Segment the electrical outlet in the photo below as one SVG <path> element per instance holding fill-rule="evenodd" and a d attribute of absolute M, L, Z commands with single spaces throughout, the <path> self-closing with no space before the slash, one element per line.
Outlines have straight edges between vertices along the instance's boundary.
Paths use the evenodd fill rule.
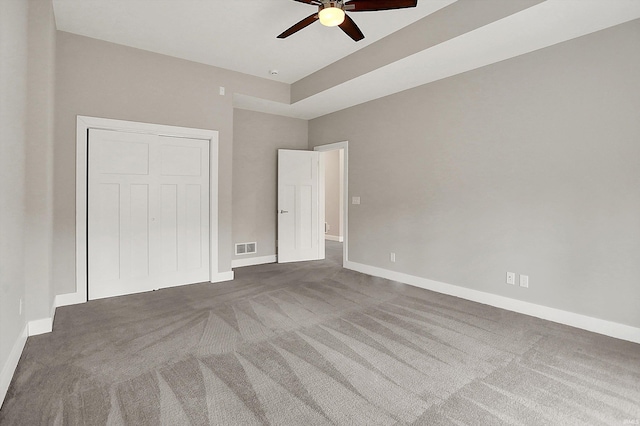
<path fill-rule="evenodd" d="M 396 261 L 396 254 L 393 252 L 391 252 L 390 255 L 390 261 L 395 263 Z"/>
<path fill-rule="evenodd" d="M 515 280 L 516 274 L 512 272 L 507 272 L 506 275 L 506 283 L 511 285 L 515 285 Z"/>
<path fill-rule="evenodd" d="M 526 275 L 522 275 L 521 273 L 519 282 L 521 287 L 526 288 L 530 287 L 529 286 L 528 276 Z"/>
<path fill-rule="evenodd" d="M 360 203 L 360 198 L 359 196 L 356 196 L 352 197 L 352 204 L 357 205 L 361 204 Z"/>

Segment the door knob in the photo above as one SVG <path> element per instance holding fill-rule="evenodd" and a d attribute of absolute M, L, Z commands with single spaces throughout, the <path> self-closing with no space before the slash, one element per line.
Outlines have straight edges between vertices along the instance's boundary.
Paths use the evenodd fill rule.
<path fill-rule="evenodd" d="M 280 210 L 279 213 L 283 214 L 284 213 L 288 213 L 288 211 L 286 210 Z"/>

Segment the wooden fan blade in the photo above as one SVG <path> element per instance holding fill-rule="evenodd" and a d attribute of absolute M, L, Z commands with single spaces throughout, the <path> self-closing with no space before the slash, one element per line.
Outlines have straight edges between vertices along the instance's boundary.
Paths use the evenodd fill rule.
<path fill-rule="evenodd" d="M 293 0 L 302 3 L 313 5 L 317 5 L 316 6 L 323 4 L 318 0 Z"/>
<path fill-rule="evenodd" d="M 338 26 L 356 42 L 363 39 L 365 37 L 359 28 L 351 18 L 347 15 L 345 15 L 345 19 L 343 23 Z"/>
<path fill-rule="evenodd" d="M 276 37 L 282 39 L 287 37 L 297 32 L 318 20 L 318 15 L 319 14 L 315 13 L 300 21 Z"/>
<path fill-rule="evenodd" d="M 390 10 L 395 9 L 417 7 L 417 0 L 352 0 L 345 4 L 345 10 L 356 12 L 367 11 Z"/>

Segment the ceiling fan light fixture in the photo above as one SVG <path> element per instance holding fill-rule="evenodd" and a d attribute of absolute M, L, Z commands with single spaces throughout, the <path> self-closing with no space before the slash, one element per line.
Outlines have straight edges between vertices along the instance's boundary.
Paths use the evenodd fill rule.
<path fill-rule="evenodd" d="M 352 12 L 361 12 L 387 10 L 409 8 L 416 7 L 418 0 L 294 0 L 294 1 L 307 4 L 318 8 L 318 12 L 308 16 L 295 24 L 276 37 L 282 39 L 286 38 L 319 20 L 323 26 L 333 27 L 337 26 L 352 39 L 356 42 L 366 38 L 351 17 L 345 14 L 345 10 Z"/>
<path fill-rule="evenodd" d="M 319 11 L 319 19 L 322 25 L 329 27 L 337 26 L 343 23 L 345 18 L 345 13 L 343 9 L 339 7 L 336 7 L 332 4 L 327 7 L 325 7 Z"/>

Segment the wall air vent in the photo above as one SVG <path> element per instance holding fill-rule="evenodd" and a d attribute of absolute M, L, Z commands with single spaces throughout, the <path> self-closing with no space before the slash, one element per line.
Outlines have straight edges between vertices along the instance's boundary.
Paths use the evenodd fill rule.
<path fill-rule="evenodd" d="M 255 242 L 248 242 L 246 243 L 239 243 L 235 244 L 235 254 L 237 255 L 254 254 L 257 252 L 257 243 Z"/>

